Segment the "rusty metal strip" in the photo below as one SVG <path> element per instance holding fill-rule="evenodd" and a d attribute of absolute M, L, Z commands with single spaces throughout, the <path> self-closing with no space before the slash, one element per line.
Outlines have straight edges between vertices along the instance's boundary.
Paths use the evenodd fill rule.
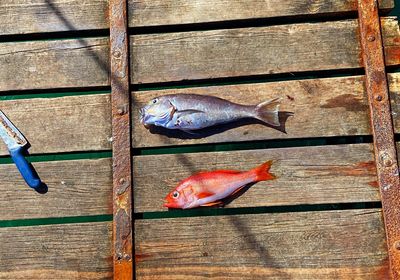
<path fill-rule="evenodd" d="M 358 6 L 360 35 L 362 51 L 362 56 L 365 69 L 365 84 L 369 102 L 370 108 L 371 125 L 374 138 L 374 147 L 378 181 L 381 195 L 387 242 L 391 275 L 392 279 L 400 279 L 400 190 L 398 165 L 391 112 L 387 78 L 385 68 L 384 56 L 380 23 L 377 0 L 358 0 Z"/>
<path fill-rule="evenodd" d="M 110 71 L 111 79 L 112 120 L 113 178 L 113 249 L 114 279 L 133 279 L 134 272 L 133 268 L 132 235 L 132 180 L 131 176 L 132 172 L 131 146 L 130 112 L 129 71 L 129 62 L 127 24 L 127 0 L 109 0 L 110 22 L 110 59 L 111 67 Z"/>

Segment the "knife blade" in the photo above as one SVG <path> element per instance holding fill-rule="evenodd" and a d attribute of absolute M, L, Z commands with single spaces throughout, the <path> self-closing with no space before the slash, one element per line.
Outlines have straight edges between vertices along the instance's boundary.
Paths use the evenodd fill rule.
<path fill-rule="evenodd" d="M 35 189 L 40 192 L 44 192 L 47 191 L 47 186 L 42 182 L 32 164 L 26 160 L 25 155 L 29 154 L 28 153 L 28 149 L 30 145 L 26 138 L 23 135 L 0 109 L 0 136 L 5 143 L 11 156 L 19 171 L 25 181 L 30 187 Z"/>

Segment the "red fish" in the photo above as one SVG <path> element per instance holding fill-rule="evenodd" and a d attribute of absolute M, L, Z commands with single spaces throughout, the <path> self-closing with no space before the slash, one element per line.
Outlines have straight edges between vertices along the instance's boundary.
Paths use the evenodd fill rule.
<path fill-rule="evenodd" d="M 165 197 L 165 202 L 164 206 L 170 208 L 178 208 L 187 209 L 202 206 L 210 206 L 218 204 L 221 204 L 221 200 L 237 192 L 250 183 L 275 179 L 275 176 L 269 172 L 272 162 L 273 161 L 268 161 L 251 170 L 245 172 L 232 170 L 219 170 L 207 172 L 201 172 L 191 176 L 181 181 L 176 188 Z"/>

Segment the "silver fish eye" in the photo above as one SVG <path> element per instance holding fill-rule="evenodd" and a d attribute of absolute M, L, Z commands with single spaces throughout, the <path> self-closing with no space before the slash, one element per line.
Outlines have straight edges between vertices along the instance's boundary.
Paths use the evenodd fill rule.
<path fill-rule="evenodd" d="M 172 195 L 174 199 L 175 198 L 178 198 L 179 197 L 179 193 L 180 192 L 174 191 Z"/>
<path fill-rule="evenodd" d="M 152 100 L 153 105 L 154 104 L 157 103 L 158 99 L 156 98 Z"/>

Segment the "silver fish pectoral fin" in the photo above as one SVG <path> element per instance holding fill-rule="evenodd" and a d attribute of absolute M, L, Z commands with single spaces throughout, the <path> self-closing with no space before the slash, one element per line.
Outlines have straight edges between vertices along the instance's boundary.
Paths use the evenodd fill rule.
<path fill-rule="evenodd" d="M 172 101 L 169 101 L 169 102 L 171 106 L 170 115 L 170 119 L 172 119 L 174 114 L 177 110 L 176 106 L 175 105 L 170 102 Z"/>
<path fill-rule="evenodd" d="M 174 117 L 174 124 L 175 128 L 182 130 L 186 132 L 191 133 L 188 131 L 200 129 L 204 127 L 203 124 L 206 119 L 206 113 L 202 111 L 196 110 L 183 110 L 181 111 L 177 111 Z"/>

